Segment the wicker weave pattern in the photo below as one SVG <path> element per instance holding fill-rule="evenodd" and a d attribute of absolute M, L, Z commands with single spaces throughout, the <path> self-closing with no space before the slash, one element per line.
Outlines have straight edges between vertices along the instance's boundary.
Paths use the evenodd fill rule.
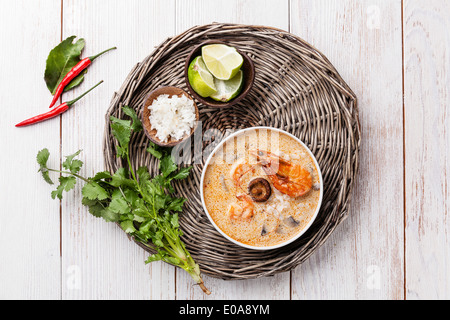
<path fill-rule="evenodd" d="M 162 85 L 176 86 L 186 90 L 183 69 L 186 58 L 192 48 L 202 42 L 211 39 L 223 40 L 238 48 L 252 58 L 256 69 L 255 85 L 249 95 L 240 103 L 230 109 L 209 109 L 198 103 L 203 131 L 216 132 L 213 146 L 229 134 L 230 130 L 258 126 L 276 127 L 290 132 L 305 142 L 315 155 L 320 165 L 324 181 L 324 195 L 322 208 L 314 224 L 299 240 L 281 249 L 263 252 L 244 249 L 233 244 L 221 236 L 210 223 L 202 209 L 199 190 L 202 164 L 195 165 L 191 177 L 174 185 L 177 195 L 187 198 L 184 211 L 180 218 L 180 223 L 184 233 L 183 239 L 192 255 L 200 265 L 204 274 L 223 279 L 247 279 L 263 277 L 291 270 L 302 263 L 322 245 L 348 213 L 348 206 L 358 167 L 358 155 L 360 143 L 360 132 L 356 97 L 331 64 L 321 53 L 298 37 L 283 31 L 267 27 L 216 23 L 192 28 L 177 36 L 166 40 L 150 55 L 143 61 L 135 66 L 118 92 L 114 96 L 107 114 L 104 141 L 105 167 L 112 173 L 125 164 L 115 157 L 115 140 L 110 131 L 109 120 L 110 115 L 122 118 L 122 105 L 129 105 L 140 113 L 147 93 Z M 148 141 L 144 133 L 133 135 L 131 144 L 132 161 L 135 168 L 145 165 L 155 174 L 158 169 L 158 161 L 146 152 Z M 205 141 L 203 145 L 204 150 L 211 150 L 211 142 Z"/>

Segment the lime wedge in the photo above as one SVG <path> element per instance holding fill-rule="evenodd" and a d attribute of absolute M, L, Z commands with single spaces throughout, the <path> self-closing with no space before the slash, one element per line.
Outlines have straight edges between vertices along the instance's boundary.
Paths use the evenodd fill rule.
<path fill-rule="evenodd" d="M 193 60 L 189 66 L 188 71 L 188 76 L 189 82 L 194 91 L 198 93 L 201 97 L 207 97 L 217 92 L 214 82 L 214 78 L 208 70 L 205 65 L 201 56 L 198 56 Z"/>
<path fill-rule="evenodd" d="M 220 80 L 228 80 L 234 77 L 239 71 L 243 64 L 243 57 L 239 54 L 235 48 L 222 44 L 210 44 L 202 47 L 202 57 L 206 66 L 211 73 L 214 77 Z"/>
<path fill-rule="evenodd" d="M 242 90 L 244 82 L 243 71 L 239 70 L 237 74 L 233 78 L 229 80 L 222 80 L 216 79 L 214 80 L 217 92 L 209 96 L 216 101 L 227 102 L 233 99 L 240 94 Z"/>

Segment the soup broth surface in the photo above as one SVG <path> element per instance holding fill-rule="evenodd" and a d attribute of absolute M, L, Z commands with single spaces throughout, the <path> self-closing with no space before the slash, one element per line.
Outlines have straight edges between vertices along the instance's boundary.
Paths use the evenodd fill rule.
<path fill-rule="evenodd" d="M 205 172 L 203 187 L 205 206 L 210 216 L 217 226 L 227 235 L 238 242 L 255 247 L 269 247 L 283 243 L 295 236 L 307 226 L 313 217 L 319 204 L 321 191 L 319 174 L 314 161 L 304 146 L 288 135 L 281 132 L 264 129 L 254 129 L 243 133 L 226 142 L 213 156 Z M 270 174 L 284 164 L 288 168 L 299 166 L 306 169 L 312 180 L 312 186 L 306 194 L 295 198 L 274 187 L 273 179 L 283 179 L 287 177 Z M 248 187 L 251 182 L 261 177 L 270 183 L 271 195 L 266 201 L 258 202 L 251 198 Z M 274 171 L 269 171 L 265 170 L 262 159 L 255 156 L 257 152 L 269 152 L 274 156 L 270 159 L 281 159 L 278 163 L 272 160 Z M 248 215 L 247 219 L 238 215 L 243 210 L 242 216 Z"/>

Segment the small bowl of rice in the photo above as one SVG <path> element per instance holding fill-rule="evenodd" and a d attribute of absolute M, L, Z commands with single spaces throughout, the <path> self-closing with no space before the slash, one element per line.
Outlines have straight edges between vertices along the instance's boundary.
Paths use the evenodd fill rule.
<path fill-rule="evenodd" d="M 199 118 L 199 114 L 197 106 L 192 97 L 183 90 L 177 87 L 163 86 L 149 93 L 145 101 L 142 116 L 142 121 L 145 133 L 152 142 L 163 147 L 172 147 L 189 138 L 194 132 L 198 124 Z"/>

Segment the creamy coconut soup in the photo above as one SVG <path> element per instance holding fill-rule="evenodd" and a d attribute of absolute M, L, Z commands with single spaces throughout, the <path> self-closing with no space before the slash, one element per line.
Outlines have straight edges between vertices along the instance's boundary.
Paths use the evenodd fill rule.
<path fill-rule="evenodd" d="M 271 247 L 285 242 L 299 234 L 309 223 L 314 216 L 320 201 L 321 185 L 318 170 L 313 159 L 305 147 L 290 136 L 281 132 L 265 129 L 254 129 L 243 133 L 230 139 L 220 148 L 213 155 L 205 172 L 203 184 L 203 195 L 206 208 L 210 216 L 217 226 L 227 235 L 240 243 L 255 247 Z"/>

